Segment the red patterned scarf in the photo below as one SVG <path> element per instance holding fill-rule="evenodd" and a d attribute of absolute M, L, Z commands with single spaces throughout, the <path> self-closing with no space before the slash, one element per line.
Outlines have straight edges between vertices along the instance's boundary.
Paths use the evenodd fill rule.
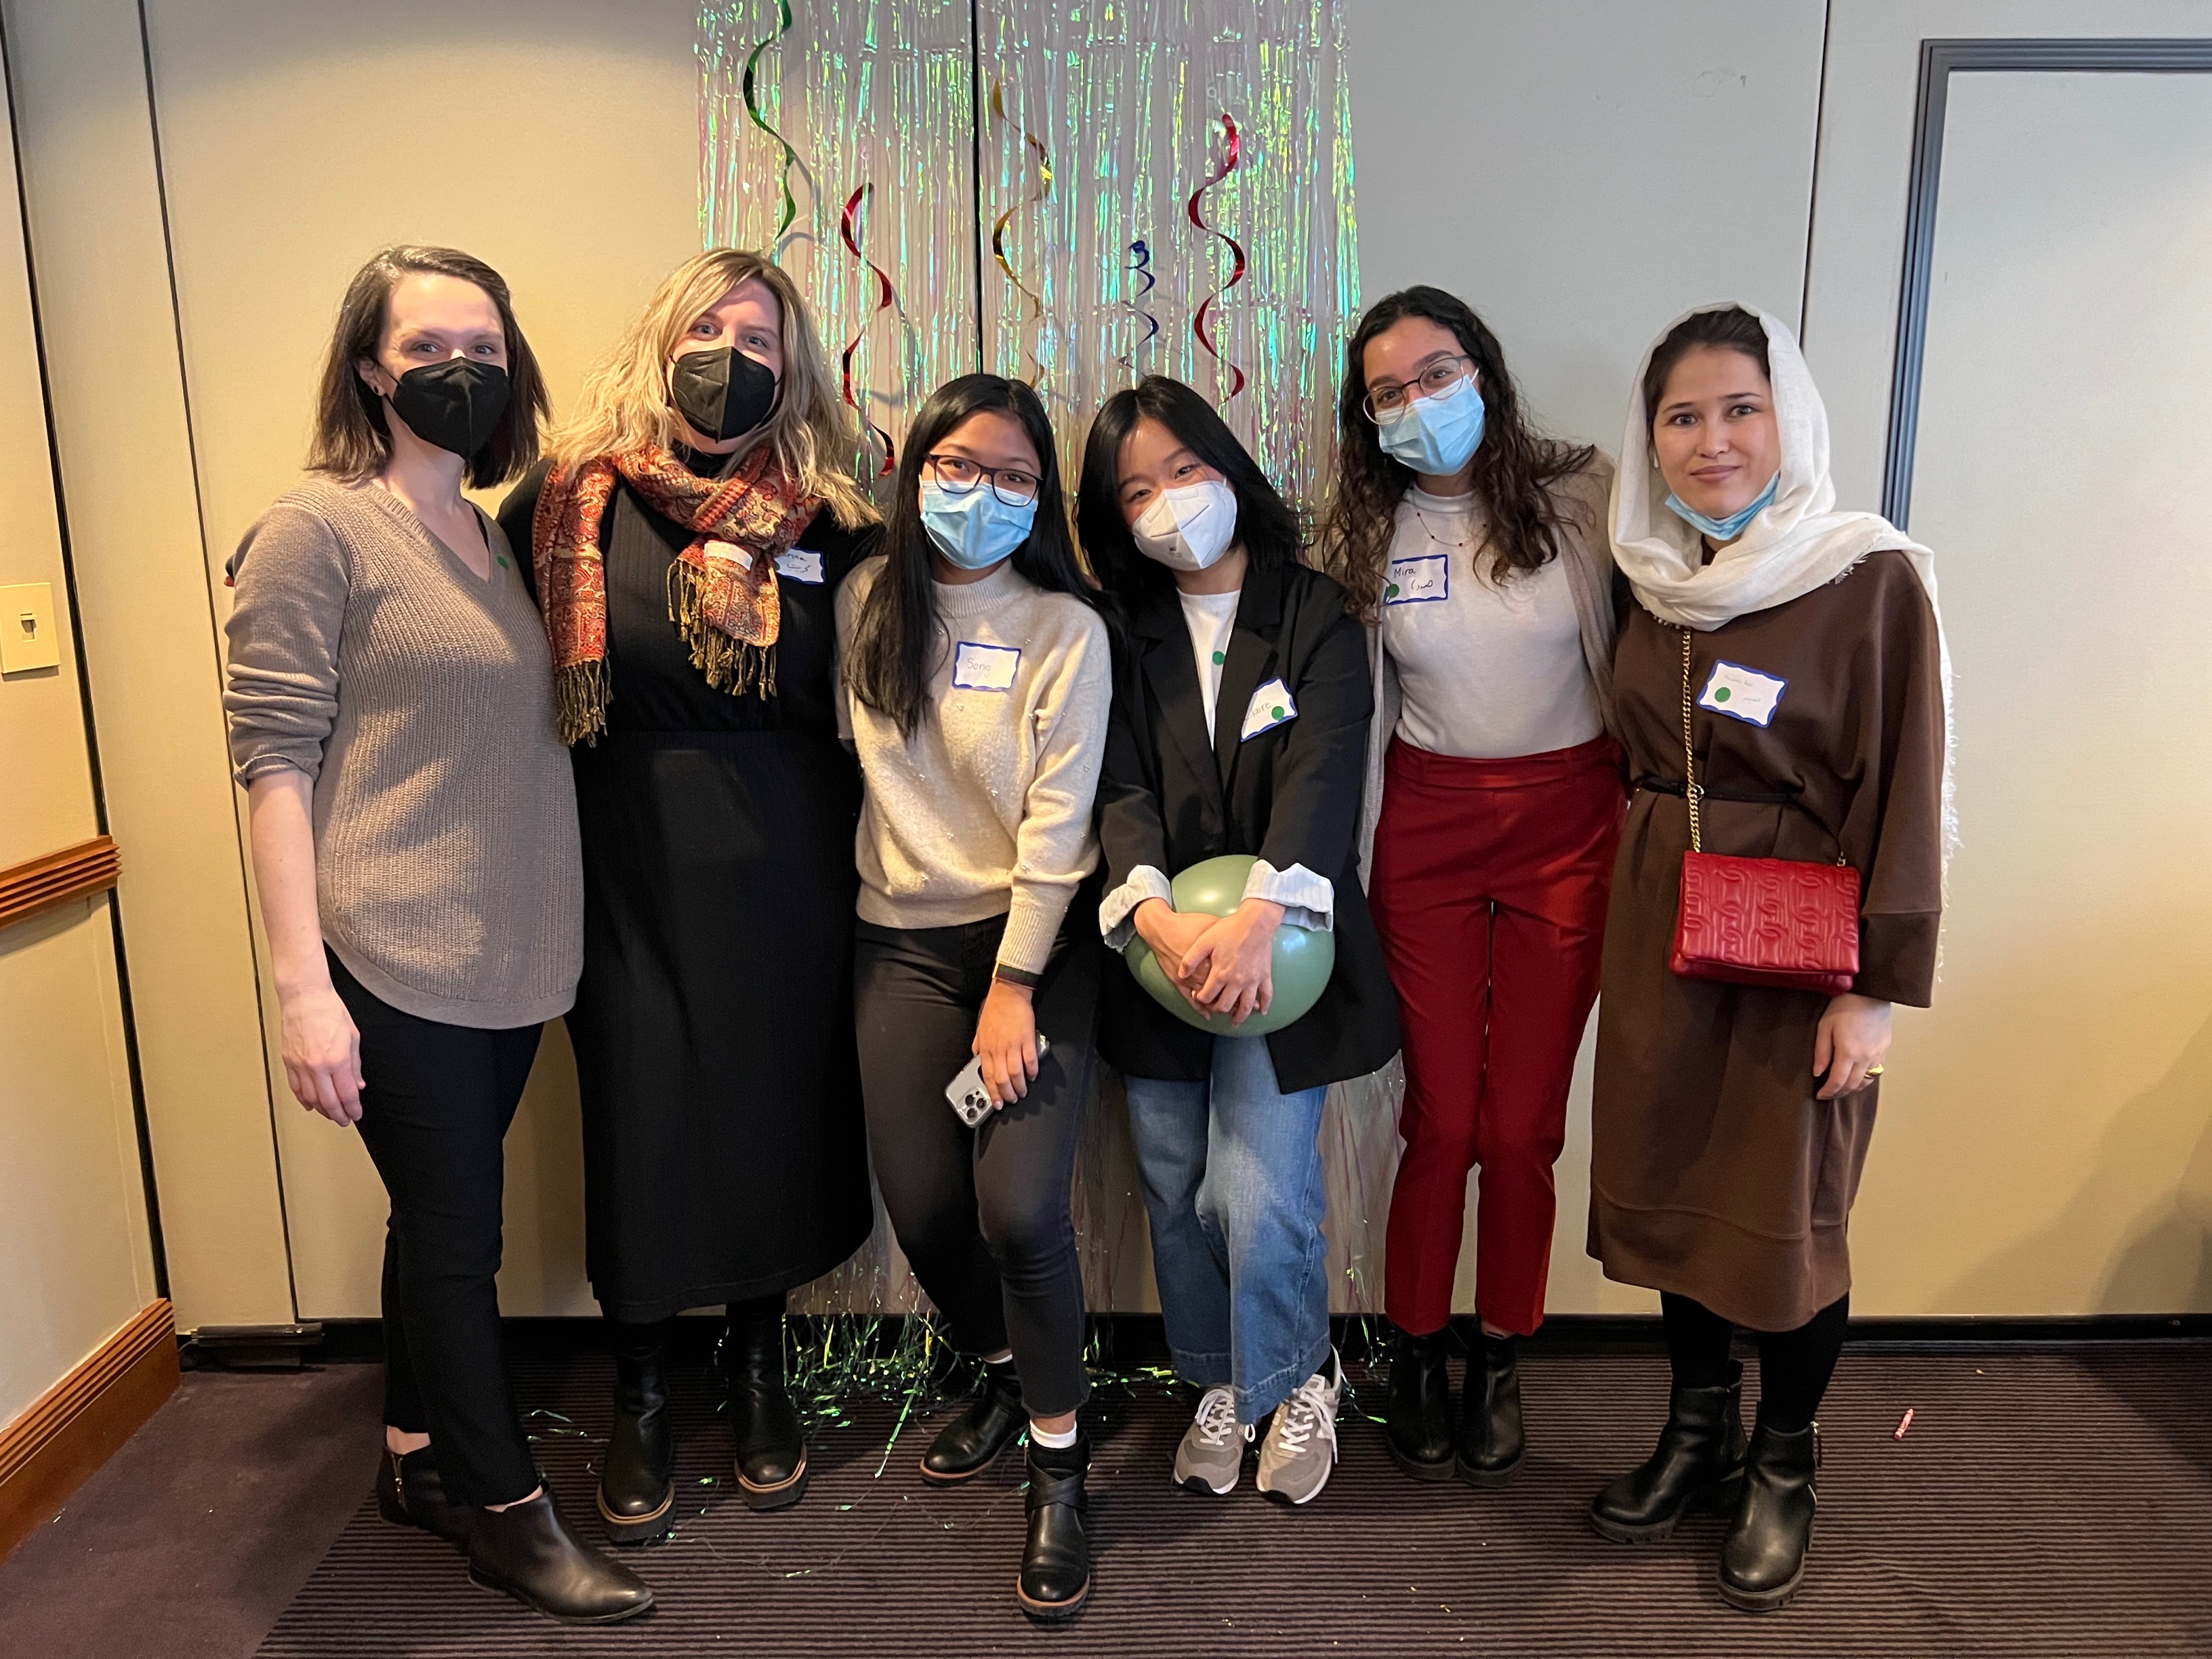
<path fill-rule="evenodd" d="M 775 564 L 818 509 L 820 499 L 802 494 L 778 467 L 771 447 L 763 445 L 724 480 L 699 477 L 664 448 L 647 447 L 551 471 L 545 481 L 532 520 L 532 553 L 539 599 L 552 649 L 560 732 L 564 743 L 592 742 L 604 729 L 611 690 L 606 661 L 606 589 L 599 538 L 602 517 L 618 477 L 629 483 L 655 512 L 697 532 L 671 568 L 668 580 L 669 612 L 710 685 L 739 696 L 750 688 L 772 695 L 781 611 Z"/>

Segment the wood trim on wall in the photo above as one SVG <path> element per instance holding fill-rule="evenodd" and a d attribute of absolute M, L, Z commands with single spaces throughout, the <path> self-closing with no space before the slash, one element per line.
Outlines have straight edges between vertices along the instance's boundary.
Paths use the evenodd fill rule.
<path fill-rule="evenodd" d="M 179 1368 L 173 1310 L 167 1300 L 157 1300 L 129 1322 L 0 1432 L 0 1558 L 58 1511 L 69 1497 L 149 1419 L 179 1384 Z"/>
<path fill-rule="evenodd" d="M 111 837 L 102 835 L 67 848 L 0 871 L 0 928 L 75 898 L 112 889 L 119 878 L 119 851 Z"/>

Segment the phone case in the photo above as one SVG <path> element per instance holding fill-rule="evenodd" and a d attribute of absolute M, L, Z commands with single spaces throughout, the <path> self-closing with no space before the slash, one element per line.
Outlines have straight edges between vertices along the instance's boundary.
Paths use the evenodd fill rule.
<path fill-rule="evenodd" d="M 969 1128 L 978 1127 L 997 1107 L 982 1080 L 980 1057 L 973 1057 L 947 1087 L 945 1094 L 957 1115 Z M 1049 1052 L 1049 1042 L 1043 1033 L 1038 1032 L 1037 1046 L 1040 1060 Z"/>

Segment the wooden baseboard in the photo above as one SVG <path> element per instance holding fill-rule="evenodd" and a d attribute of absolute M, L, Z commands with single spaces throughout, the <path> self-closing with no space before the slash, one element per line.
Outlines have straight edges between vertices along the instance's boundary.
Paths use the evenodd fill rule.
<path fill-rule="evenodd" d="M 96 1470 L 156 1411 L 178 1385 L 179 1371 L 173 1309 L 166 1300 L 157 1300 L 130 1321 L 0 1433 L 0 1557 L 58 1512 L 71 1493 Z"/>

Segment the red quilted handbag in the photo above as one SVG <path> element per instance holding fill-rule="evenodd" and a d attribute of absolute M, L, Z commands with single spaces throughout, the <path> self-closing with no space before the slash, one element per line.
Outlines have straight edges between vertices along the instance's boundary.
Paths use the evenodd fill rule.
<path fill-rule="evenodd" d="M 1677 975 L 1834 994 L 1849 992 L 1856 976 L 1859 961 L 1859 873 L 1840 858 L 1833 866 L 1789 860 L 1707 854 L 1701 851 L 1700 789 L 1695 779 L 1692 720 L 1692 644 L 1690 630 L 1683 629 L 1682 705 L 1685 745 L 1685 794 L 1690 817 L 1692 846 L 1682 857 L 1680 902 L 1670 966 Z"/>

